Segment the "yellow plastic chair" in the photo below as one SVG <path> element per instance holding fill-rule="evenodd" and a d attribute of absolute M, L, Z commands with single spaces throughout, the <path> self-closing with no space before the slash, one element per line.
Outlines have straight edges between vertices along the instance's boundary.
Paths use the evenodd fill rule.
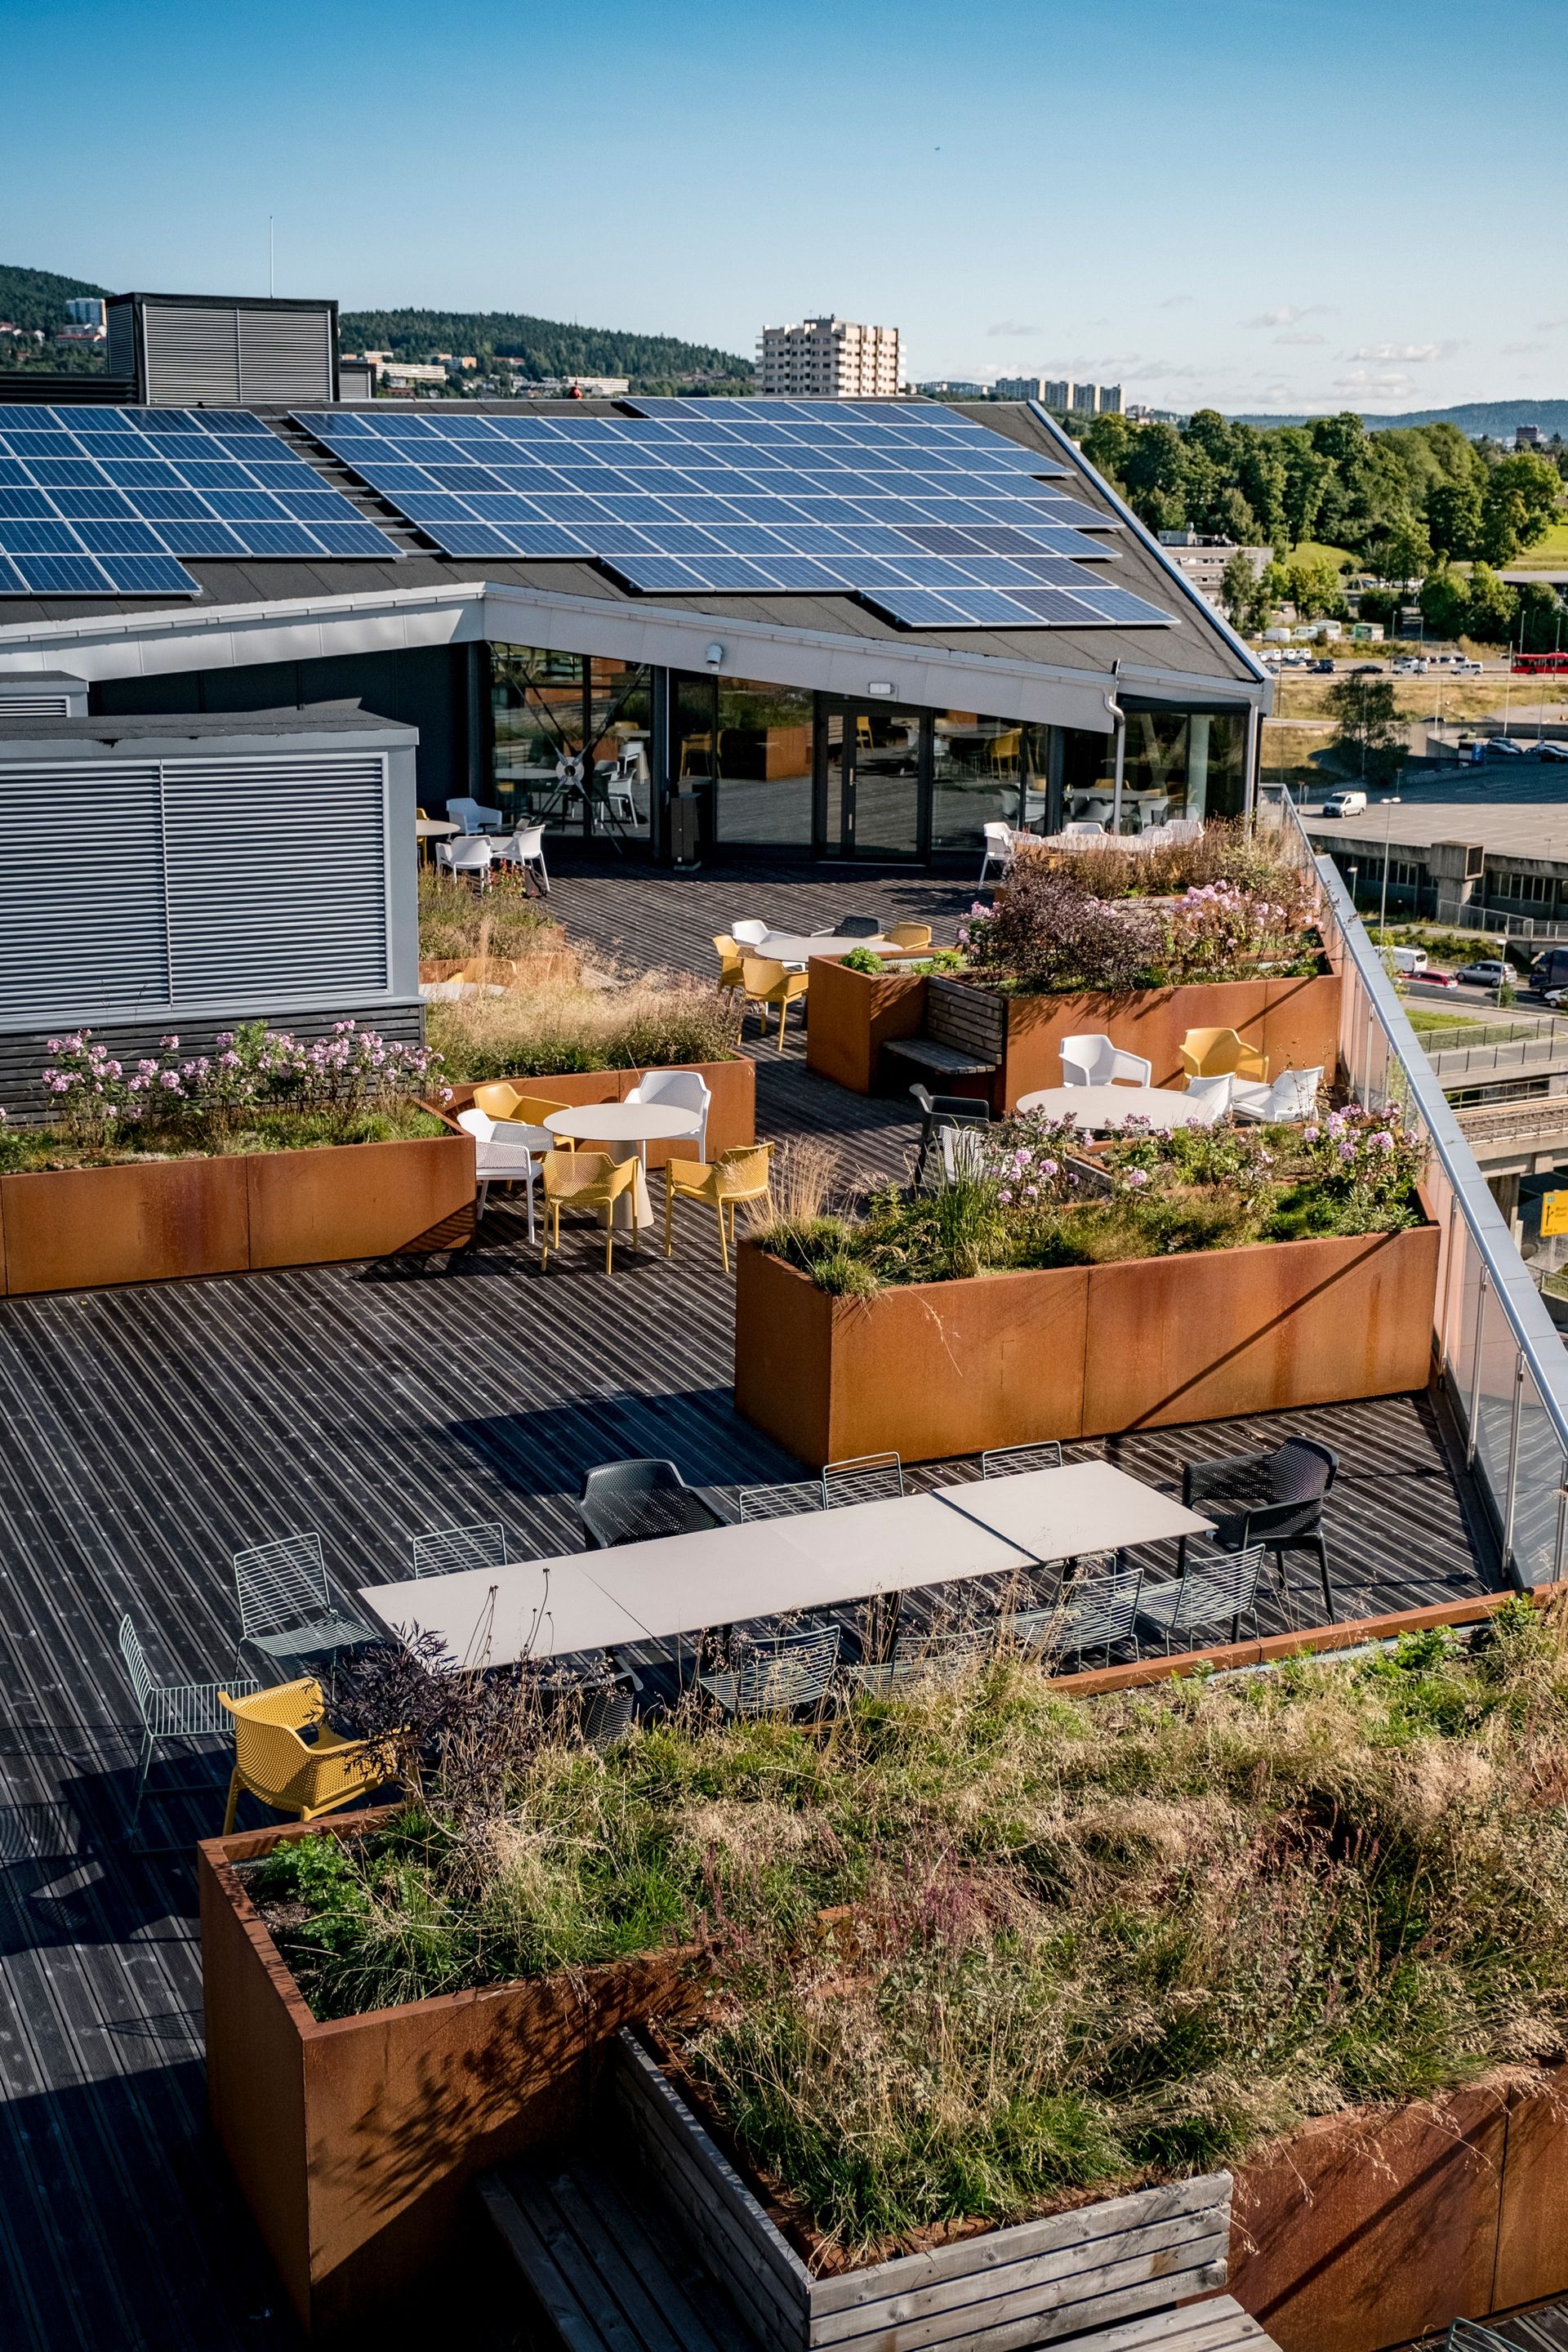
<path fill-rule="evenodd" d="M 777 960 L 744 957 L 742 962 L 745 1010 L 756 1010 L 765 1030 L 768 1009 L 776 1004 L 780 1013 L 778 1045 L 782 1052 L 789 1003 L 806 995 L 808 988 L 808 973 L 790 971 Z"/>
<path fill-rule="evenodd" d="M 731 935 L 713 935 L 713 946 L 721 960 L 721 970 L 717 984 L 721 991 L 744 990 L 743 959 L 740 946 Z"/>
<path fill-rule="evenodd" d="M 223 1835 L 231 1833 L 242 1789 L 270 1808 L 308 1821 L 338 1809 L 388 1780 L 387 1758 L 381 1743 L 342 1738 L 321 1723 L 323 1702 L 321 1685 L 308 1677 L 237 1699 L 220 1690 L 218 1701 L 235 1721 L 236 1760 L 229 1785 Z M 315 1739 L 307 1742 L 300 1732 L 318 1726 Z"/>
<path fill-rule="evenodd" d="M 905 921 L 888 927 L 884 935 L 890 943 L 900 947 L 922 949 L 931 947 L 933 929 L 930 925 Z"/>
<path fill-rule="evenodd" d="M 543 1159 L 544 1234 L 541 1250 L 542 1272 L 546 1265 L 551 1246 L 560 1251 L 560 1213 L 563 1205 L 585 1210 L 605 1210 L 605 1271 L 612 1272 L 615 1233 L 615 1203 L 630 1194 L 634 1204 L 631 1232 L 633 1248 L 641 1248 L 635 1213 L 635 1186 L 640 1164 L 637 1157 L 616 1162 L 606 1153 L 566 1153 L 552 1151 Z"/>
<path fill-rule="evenodd" d="M 1197 1028 L 1186 1032 L 1180 1049 L 1186 1078 L 1217 1076 L 1229 1074 L 1244 1078 L 1268 1082 L 1269 1075 L 1269 1060 L 1258 1048 L 1244 1041 L 1233 1028 Z"/>
<path fill-rule="evenodd" d="M 711 1164 L 672 1159 L 666 1165 L 665 1255 L 673 1255 L 673 1209 L 678 1197 L 708 1202 L 717 1209 L 722 1264 L 728 1273 L 735 1237 L 735 1211 L 740 1204 L 760 1200 L 771 1202 L 770 1162 L 773 1146 L 769 1142 L 729 1150 Z"/>
<path fill-rule="evenodd" d="M 521 1095 L 507 1081 L 493 1081 L 475 1087 L 473 1106 L 497 1121 L 507 1121 L 542 1129 L 547 1115 L 570 1108 L 557 1099 Z M 575 1141 L 570 1138 L 561 1138 L 560 1147 L 569 1152 L 575 1152 Z"/>

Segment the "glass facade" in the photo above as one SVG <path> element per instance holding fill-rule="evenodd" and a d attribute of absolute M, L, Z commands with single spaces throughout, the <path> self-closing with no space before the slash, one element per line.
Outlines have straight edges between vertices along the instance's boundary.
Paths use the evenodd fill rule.
<path fill-rule="evenodd" d="M 1070 820 L 1112 823 L 1115 737 L 962 709 L 920 710 L 714 673 L 665 671 L 608 659 L 499 644 L 490 647 L 494 802 L 521 820 L 543 819 L 553 834 L 640 842 L 654 856 L 667 856 L 679 837 L 689 856 L 721 847 L 886 862 L 965 859 L 980 851 L 986 823 L 1002 822 L 1044 834 Z M 1244 709 L 1173 709 L 1125 698 L 1122 830 L 1134 833 L 1174 816 L 1231 817 L 1243 812 L 1247 723 Z"/>
<path fill-rule="evenodd" d="M 645 667 L 544 649 L 491 645 L 492 780 L 496 804 L 522 823 L 543 817 L 556 833 L 647 839 L 653 802 L 653 673 Z"/>

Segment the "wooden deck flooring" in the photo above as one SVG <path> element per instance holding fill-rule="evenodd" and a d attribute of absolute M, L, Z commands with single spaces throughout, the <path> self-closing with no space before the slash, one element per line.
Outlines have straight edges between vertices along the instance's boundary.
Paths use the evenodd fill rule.
<path fill-rule="evenodd" d="M 445 1260 L 315 1269 L 0 1303 L 0 2347 L 16 2352 L 234 2352 L 296 2344 L 279 2288 L 203 2124 L 199 1979 L 191 1870 L 182 1856 L 132 1857 L 121 1828 L 135 1747 L 132 1706 L 113 1643 L 128 1610 L 167 1679 L 204 1679 L 230 1670 L 236 1629 L 229 1553 L 262 1538 L 313 1527 L 344 1587 L 405 1574 L 411 1533 L 457 1519 L 502 1518 L 524 1554 L 577 1548 L 574 1498 L 587 1467 L 620 1454 L 671 1455 L 690 1480 L 727 1487 L 791 1478 L 799 1466 L 735 1415 L 731 1401 L 731 1297 L 710 1235 L 693 1220 L 675 1260 L 626 1256 L 607 1282 L 597 1253 L 575 1234 L 545 1278 L 503 1211 L 469 1254 Z M 1342 1454 L 1328 1529 L 1349 1603 L 1456 1597 L 1479 1588 L 1459 1502 L 1426 1399 L 1397 1400 L 1114 1441 L 1104 1450 L 1136 1475 L 1176 1486 L 1183 1459 L 1269 1442 L 1287 1427 L 1311 1427 Z M 702 963 L 710 933 L 746 909 L 723 877 L 680 882 L 626 872 L 562 877 L 555 904 L 576 935 L 629 961 Z M 859 1100 L 811 1077 L 795 1045 L 759 1050 L 761 1131 L 832 1133 L 852 1169 L 898 1174 L 915 1136 L 900 1103 Z M 763 913 L 807 922 L 852 908 L 953 919 L 969 898 L 942 884 L 751 877 L 747 900 Z M 149 1831 L 186 1843 L 221 1821 L 221 1766 L 212 1758 L 203 1795 L 155 1804 Z M 459 2331 L 479 2352 L 514 2341 L 512 2323 L 475 2304 Z M 1310 1599 L 1304 1561 L 1293 1570 L 1301 1607 Z"/>

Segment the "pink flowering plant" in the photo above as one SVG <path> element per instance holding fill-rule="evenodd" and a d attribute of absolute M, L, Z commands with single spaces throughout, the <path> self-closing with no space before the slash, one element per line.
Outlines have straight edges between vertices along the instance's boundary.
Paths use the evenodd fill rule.
<path fill-rule="evenodd" d="M 324 1038 L 306 1040 L 255 1022 L 218 1034 L 209 1053 L 184 1055 L 177 1034 L 164 1034 L 157 1053 L 126 1060 L 116 1056 L 86 1029 L 48 1040 L 52 1060 L 41 1075 L 54 1138 L 83 1150 L 219 1150 L 244 1140 L 252 1149 L 286 1144 L 373 1139 L 415 1118 L 419 1097 L 444 1101 L 451 1091 L 441 1083 L 439 1057 L 422 1046 L 397 1043 L 345 1019 Z"/>
<path fill-rule="evenodd" d="M 1033 856 L 1015 866 L 1005 892 L 992 907 L 977 902 L 958 931 L 959 940 L 975 976 L 998 988 L 1023 994 L 1080 992 L 1122 993 L 1155 987 L 1253 978 L 1262 974 L 1301 977 L 1317 971 L 1319 960 L 1312 901 L 1305 883 L 1282 869 L 1266 891 L 1226 878 L 1194 885 L 1172 901 L 1094 897 L 1078 860 Z"/>

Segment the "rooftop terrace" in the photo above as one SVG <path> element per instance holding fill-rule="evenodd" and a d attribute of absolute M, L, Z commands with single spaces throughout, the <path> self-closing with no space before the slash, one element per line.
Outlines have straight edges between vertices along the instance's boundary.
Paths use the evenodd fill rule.
<path fill-rule="evenodd" d="M 612 1278 L 577 1234 L 542 1278 L 516 1217 L 494 1208 L 468 1253 L 0 1303 L 0 1574 L 5 1583 L 0 2041 L 0 2341 L 12 2352 L 139 2347 L 222 2352 L 298 2341 L 250 2223 L 204 2129 L 199 1969 L 191 1871 L 181 1851 L 140 1860 L 127 1853 L 121 1824 L 136 1739 L 113 1635 L 128 1609 L 171 1678 L 227 1672 L 237 1631 L 229 1554 L 241 1544 L 315 1528 L 343 1588 L 405 1575 L 410 1533 L 458 1518 L 503 1520 L 522 1557 L 579 1548 L 574 1497 L 588 1467 L 618 1455 L 669 1454 L 691 1482 L 729 1489 L 799 1476 L 799 1465 L 736 1415 L 731 1399 L 731 1295 L 708 1231 L 691 1221 L 673 1259 L 619 1253 Z M 1346 1612 L 1473 1595 L 1484 1580 L 1467 1534 L 1468 1499 L 1425 1395 L 1069 1446 L 1068 1459 L 1101 1453 L 1139 1477 L 1177 1490 L 1184 1460 L 1275 1443 L 1289 1426 L 1321 1434 L 1342 1456 L 1325 1525 Z M 749 911 L 811 929 L 847 908 L 932 919 L 942 940 L 970 899 L 965 887 L 858 874 L 655 877 L 627 868 L 561 879 L 553 908 L 575 938 L 629 964 L 711 965 L 710 935 Z M 903 1103 L 853 1097 L 807 1074 L 794 1032 L 786 1052 L 758 1047 L 760 1133 L 830 1135 L 854 1171 L 901 1174 L 917 1136 Z M 182 1846 L 220 1825 L 223 1768 L 213 1754 L 200 1796 L 154 1805 L 149 1835 Z M 477 2271 L 459 2317 L 466 2341 L 483 2347 L 522 2341 Z M 1292 1599 L 1310 1610 L 1310 1561 L 1292 1561 Z"/>

